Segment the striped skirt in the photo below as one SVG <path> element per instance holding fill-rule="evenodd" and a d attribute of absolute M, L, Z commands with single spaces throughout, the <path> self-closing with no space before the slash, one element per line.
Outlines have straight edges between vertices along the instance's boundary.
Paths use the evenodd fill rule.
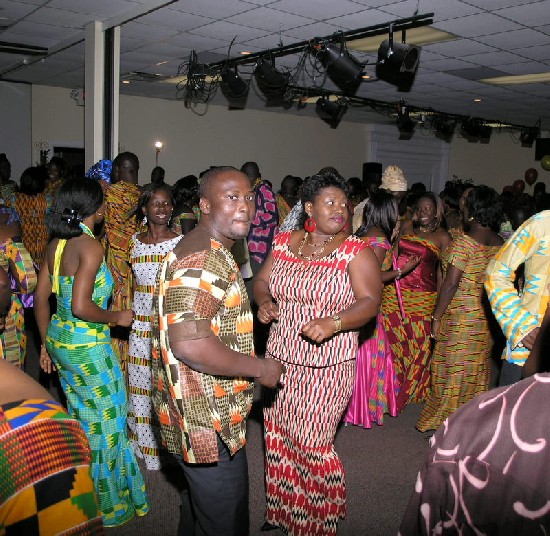
<path fill-rule="evenodd" d="M 277 390 L 265 390 L 264 403 L 264 413 L 266 464 L 267 521 L 293 535 L 322 534 L 336 534 L 338 520 L 346 515 L 346 492 L 343 466 L 333 446 L 336 430 L 349 401 L 353 387 L 355 371 L 355 359 L 331 366 L 318 368 L 287 364 L 283 387 Z"/>

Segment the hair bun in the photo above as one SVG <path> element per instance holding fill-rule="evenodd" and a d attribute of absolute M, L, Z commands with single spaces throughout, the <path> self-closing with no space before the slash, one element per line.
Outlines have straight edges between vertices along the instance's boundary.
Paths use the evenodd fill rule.
<path fill-rule="evenodd" d="M 61 220 L 67 223 L 72 226 L 76 226 L 80 224 L 83 220 L 76 210 L 69 208 L 65 208 L 61 216 Z"/>

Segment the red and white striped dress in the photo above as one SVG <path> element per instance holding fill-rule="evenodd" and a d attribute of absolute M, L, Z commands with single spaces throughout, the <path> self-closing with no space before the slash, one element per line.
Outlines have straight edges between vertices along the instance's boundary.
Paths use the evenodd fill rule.
<path fill-rule="evenodd" d="M 301 327 L 312 319 L 334 315 L 351 306 L 355 300 L 348 271 L 348 263 L 368 245 L 358 238 L 350 236 L 335 250 L 325 257 L 310 261 L 303 260 L 294 255 L 289 246 L 291 232 L 283 232 L 276 236 L 273 245 L 273 264 L 269 284 L 271 294 L 279 305 L 279 321 L 272 324 L 266 354 L 283 362 L 286 366 L 283 387 L 277 390 L 265 390 L 264 411 L 266 462 L 267 521 L 282 528 L 290 534 L 336 534 L 338 519 L 345 516 L 345 486 L 343 466 L 333 447 L 334 436 L 353 389 L 357 348 L 357 331 L 342 332 L 318 345 L 301 336 Z"/>

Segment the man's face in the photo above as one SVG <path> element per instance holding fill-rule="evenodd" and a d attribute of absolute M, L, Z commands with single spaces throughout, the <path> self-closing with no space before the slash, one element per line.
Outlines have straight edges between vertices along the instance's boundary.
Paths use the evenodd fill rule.
<path fill-rule="evenodd" d="M 237 171 L 223 171 L 215 178 L 206 196 L 200 200 L 200 207 L 203 214 L 207 216 L 213 230 L 217 232 L 218 236 L 232 240 L 242 239 L 248 235 L 251 223 L 255 215 L 255 195 L 249 180 L 244 173 Z"/>
<path fill-rule="evenodd" d="M 138 168 L 133 165 L 131 161 L 127 160 L 123 160 L 117 167 L 118 172 L 117 181 L 122 181 L 134 184 L 138 184 Z"/>

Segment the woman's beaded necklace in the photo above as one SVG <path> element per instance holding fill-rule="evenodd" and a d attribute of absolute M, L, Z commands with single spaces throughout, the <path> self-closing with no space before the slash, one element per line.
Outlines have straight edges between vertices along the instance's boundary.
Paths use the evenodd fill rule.
<path fill-rule="evenodd" d="M 310 261 L 320 257 L 324 251 L 327 245 L 334 239 L 336 235 L 332 235 L 322 243 L 320 249 L 313 251 L 310 255 L 306 255 L 302 253 L 303 248 L 306 243 L 312 247 L 316 247 L 320 244 L 310 244 L 307 240 L 309 233 L 305 232 L 304 236 L 300 243 L 297 254 L 301 258 Z"/>

